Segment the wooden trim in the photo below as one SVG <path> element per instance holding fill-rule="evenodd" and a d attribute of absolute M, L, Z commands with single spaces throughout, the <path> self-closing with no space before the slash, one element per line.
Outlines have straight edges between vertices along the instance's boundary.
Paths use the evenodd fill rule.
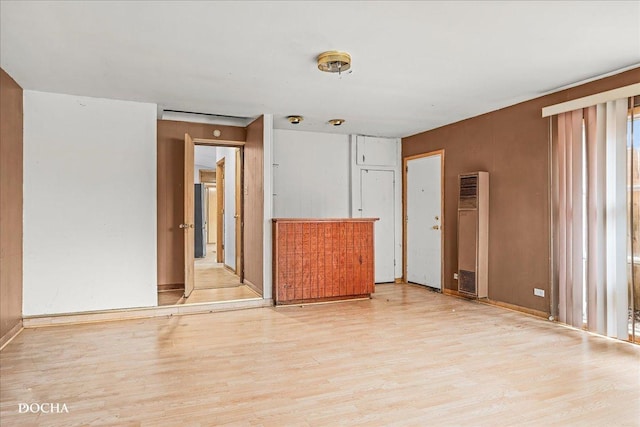
<path fill-rule="evenodd" d="M 511 310 L 541 318 L 548 319 L 549 314 L 545 312 L 516 305 L 504 302 L 492 300 L 487 298 L 478 299 L 476 298 L 472 298 L 456 290 L 447 289 L 443 289 L 443 294 L 452 296 L 489 305 L 496 306 L 502 308 Z"/>
<path fill-rule="evenodd" d="M 206 187 L 207 209 L 207 244 L 217 244 L 217 188 L 215 184 L 207 184 Z M 215 237 L 211 236 L 215 233 Z"/>
<path fill-rule="evenodd" d="M 219 264 L 224 262 L 224 215 L 225 199 L 224 195 L 225 191 L 225 159 L 224 157 L 216 163 L 216 195 L 217 199 L 216 244 L 216 260 Z"/>
<path fill-rule="evenodd" d="M 215 169 L 199 169 L 199 175 L 200 183 L 204 185 L 205 188 L 212 186 L 215 186 Z M 210 179 L 213 177 L 213 180 Z"/>
<path fill-rule="evenodd" d="M 398 278 L 395 278 L 394 283 L 397 284 L 401 284 L 405 283 L 402 277 Z"/>
<path fill-rule="evenodd" d="M 443 289 L 443 294 L 463 298 L 469 300 L 478 300 L 476 299 L 471 297 L 456 290 L 450 289 Z"/>
<path fill-rule="evenodd" d="M 184 288 L 184 284 L 182 283 L 176 283 L 172 284 L 159 284 L 158 287 L 158 292 L 162 292 L 179 290 L 183 290 Z"/>
<path fill-rule="evenodd" d="M 236 273 L 240 278 L 241 283 L 243 279 L 243 209 L 243 166 L 242 168 L 243 146 L 240 149 L 236 150 L 235 159 L 236 170 L 235 191 L 235 206 L 236 218 L 234 218 L 236 251 L 235 257 L 236 265 Z"/>
<path fill-rule="evenodd" d="M 237 275 L 236 270 L 235 270 L 228 265 L 224 263 L 223 264 L 223 268 L 232 273 Z"/>
<path fill-rule="evenodd" d="M 279 307 L 291 305 L 307 305 L 323 303 L 336 302 L 340 302 L 358 300 L 367 300 L 371 299 L 371 294 L 360 294 L 362 295 L 343 296 L 325 297 L 321 298 L 307 299 L 280 301 L 274 307 Z"/>
<path fill-rule="evenodd" d="M 198 314 L 273 306 L 273 301 L 257 297 L 253 299 L 238 300 L 206 303 L 196 303 L 180 305 L 113 310 L 71 313 L 58 315 L 25 317 L 24 324 L 25 329 L 53 326 L 102 322 L 181 315 Z"/>
<path fill-rule="evenodd" d="M 4 335 L 0 338 L 0 352 L 7 345 L 24 329 L 22 320 L 21 320 Z"/>
<path fill-rule="evenodd" d="M 241 147 L 245 145 L 245 141 L 222 140 L 216 139 L 194 138 L 193 139 L 194 144 L 199 145 L 217 146 L 228 147 Z"/>
<path fill-rule="evenodd" d="M 312 222 L 341 222 L 339 223 L 348 222 L 367 222 L 378 221 L 380 218 L 273 218 L 272 221 L 274 223 L 289 223 Z"/>
<path fill-rule="evenodd" d="M 407 226 L 406 222 L 407 212 L 407 173 L 408 161 L 430 156 L 441 155 L 441 209 L 440 213 L 441 249 L 441 289 L 445 289 L 444 272 L 444 242 L 445 220 L 444 214 L 445 192 L 445 149 L 440 149 L 434 151 L 408 156 L 403 158 L 402 169 L 402 275 L 402 282 L 407 282 Z"/>
<path fill-rule="evenodd" d="M 592 106 L 597 104 L 624 98 L 640 95 L 640 83 L 630 85 L 626 86 L 588 96 L 549 106 L 542 108 L 542 117 L 547 117 Z"/>
<path fill-rule="evenodd" d="M 257 286 L 250 281 L 245 278 L 242 282 L 242 283 L 246 285 L 250 288 L 256 292 L 260 295 L 263 296 L 263 292 L 262 289 Z"/>

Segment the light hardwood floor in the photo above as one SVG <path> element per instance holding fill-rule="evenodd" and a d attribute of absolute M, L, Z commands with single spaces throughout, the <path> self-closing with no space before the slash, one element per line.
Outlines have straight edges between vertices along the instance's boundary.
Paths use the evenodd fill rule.
<path fill-rule="evenodd" d="M 32 329 L 24 331 L 0 353 L 1 425 L 96 425 L 189 426 L 228 425 L 303 426 L 369 425 L 578 426 L 640 426 L 640 347 L 574 330 L 540 319 L 499 308 L 427 291 L 416 285 L 378 285 L 373 299 L 324 304 L 257 309 L 199 315 Z M 69 414 L 18 414 L 19 402 L 66 402 Z"/>
<path fill-rule="evenodd" d="M 222 264 L 216 263 L 216 255 L 214 250 L 213 252 L 214 245 L 208 245 L 208 252 L 205 258 L 195 260 L 194 267 L 195 289 L 187 299 L 183 298 L 184 293 L 182 290 L 174 291 L 176 290 L 158 292 L 158 305 L 161 306 L 209 302 L 218 302 L 260 298 L 262 297 L 248 286 L 240 282 L 240 277 L 225 268 Z"/>

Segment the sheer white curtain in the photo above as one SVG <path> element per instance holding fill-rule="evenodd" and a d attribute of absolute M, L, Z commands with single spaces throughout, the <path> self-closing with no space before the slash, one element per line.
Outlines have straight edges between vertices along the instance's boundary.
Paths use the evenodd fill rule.
<path fill-rule="evenodd" d="M 628 340 L 628 288 L 626 258 L 627 229 L 626 202 L 626 125 L 629 100 L 625 98 L 558 114 L 552 142 L 553 252 L 553 277 L 558 299 L 557 315 L 559 321 L 581 328 L 585 326 L 594 332 Z"/>

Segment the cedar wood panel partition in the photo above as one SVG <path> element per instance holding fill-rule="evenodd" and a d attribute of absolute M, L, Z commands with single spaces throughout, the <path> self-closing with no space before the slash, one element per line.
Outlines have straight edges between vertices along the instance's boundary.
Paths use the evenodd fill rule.
<path fill-rule="evenodd" d="M 365 218 L 361 219 L 273 219 L 273 296 L 275 304 L 285 304 L 364 297 L 368 297 L 374 290 L 374 222 L 377 218 Z"/>

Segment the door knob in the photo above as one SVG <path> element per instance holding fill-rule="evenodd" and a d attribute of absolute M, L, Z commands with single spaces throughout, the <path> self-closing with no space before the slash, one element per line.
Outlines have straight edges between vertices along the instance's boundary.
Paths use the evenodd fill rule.
<path fill-rule="evenodd" d="M 437 225 L 435 225 L 431 228 L 434 230 L 438 230 L 441 228 Z"/>
<path fill-rule="evenodd" d="M 183 223 L 179 225 L 179 228 L 184 229 L 190 228 L 194 228 L 194 225 L 193 224 L 189 224 Z"/>

